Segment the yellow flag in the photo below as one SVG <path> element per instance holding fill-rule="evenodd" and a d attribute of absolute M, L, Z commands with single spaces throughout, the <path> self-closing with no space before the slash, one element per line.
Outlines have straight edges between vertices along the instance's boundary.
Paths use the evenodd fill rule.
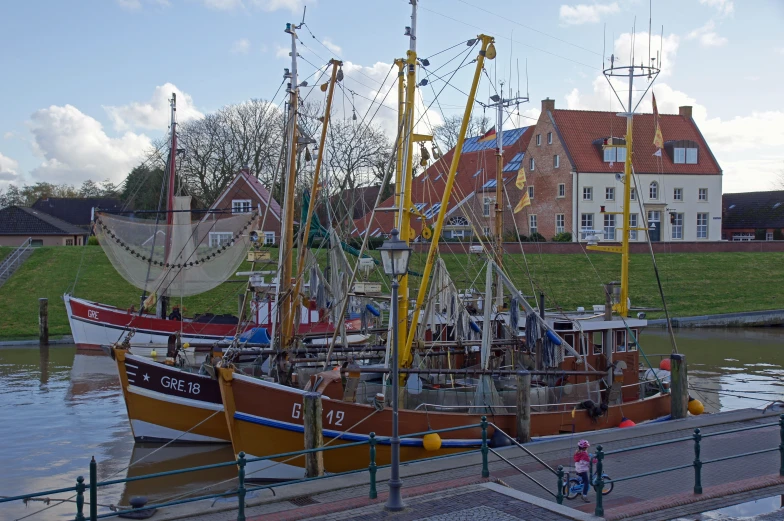
<path fill-rule="evenodd" d="M 526 181 L 526 177 L 524 169 L 524 166 L 521 166 L 518 172 L 516 180 L 516 187 L 519 189 L 523 189 L 524 186 Z"/>
<path fill-rule="evenodd" d="M 145 299 L 144 304 L 144 308 L 149 309 L 151 309 L 155 307 L 157 302 L 157 295 L 154 293 L 152 293 Z"/>
<path fill-rule="evenodd" d="M 653 144 L 659 149 L 661 149 L 664 147 L 664 143 L 660 125 L 660 119 L 655 97 L 652 91 L 652 104 L 654 116 L 655 128 L 655 132 Z"/>
<path fill-rule="evenodd" d="M 518 213 L 524 208 L 531 205 L 530 197 L 529 196 L 527 191 L 526 190 L 523 196 L 520 201 L 514 209 L 514 213 Z"/>

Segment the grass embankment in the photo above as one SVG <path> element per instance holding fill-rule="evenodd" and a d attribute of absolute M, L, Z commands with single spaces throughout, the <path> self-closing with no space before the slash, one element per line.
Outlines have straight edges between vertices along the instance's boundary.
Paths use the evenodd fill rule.
<path fill-rule="evenodd" d="M 82 248 L 40 247 L 0 290 L 0 339 L 32 338 L 37 336 L 38 297 L 48 297 L 50 336 L 70 334 L 62 297 L 73 285 L 78 271 L 79 276 L 73 293 L 77 296 L 121 307 L 138 306 L 140 291 L 126 282 L 113 268 L 100 247 L 90 246 Z M 710 253 L 706 254 L 665 254 L 656 256 L 668 305 L 673 317 L 783 308 L 784 296 L 778 282 L 784 274 L 784 256 L 780 253 Z M 601 283 L 619 279 L 620 273 L 619 256 L 606 254 L 566 255 L 529 253 L 525 255 L 505 255 L 504 262 L 516 285 L 526 294 L 534 293 L 527 275 L 529 271 L 537 292 L 541 290 L 547 294 L 547 307 L 560 307 L 566 310 L 605 302 Z M 632 305 L 638 307 L 661 307 L 650 255 L 631 255 L 630 289 Z M 237 313 L 237 295 L 244 286 L 236 283 L 224 283 L 210 292 L 184 299 L 185 312 Z M 482 266 L 479 256 L 445 255 L 444 259 L 459 288 L 474 287 L 480 289 L 484 286 L 484 274 L 479 271 Z M 425 254 L 416 254 L 411 262 L 411 270 L 422 272 Z M 411 295 L 414 299 L 419 285 L 418 280 L 412 280 Z M 649 319 L 660 314 L 649 313 Z M 0 257 L 7 253 L 0 248 Z"/>

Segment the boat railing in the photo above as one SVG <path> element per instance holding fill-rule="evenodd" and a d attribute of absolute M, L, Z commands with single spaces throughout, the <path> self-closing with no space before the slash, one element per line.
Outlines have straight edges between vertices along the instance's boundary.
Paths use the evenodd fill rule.
<path fill-rule="evenodd" d="M 89 466 L 89 480 L 86 484 L 84 476 L 77 476 L 76 485 L 14 496 L 0 496 L 0 504 L 16 501 L 27 502 L 36 498 L 43 498 L 48 503 L 75 503 L 77 512 L 75 519 L 79 521 L 104 519 L 134 513 L 206 500 L 237 496 L 237 521 L 245 521 L 246 495 L 250 492 L 323 479 L 365 472 L 369 472 L 369 499 L 377 499 L 376 477 L 377 471 L 392 465 L 376 465 L 376 446 L 379 442 L 388 443 L 389 437 L 377 437 L 374 433 L 370 433 L 368 440 L 320 447 L 260 457 L 247 457 L 244 452 L 240 452 L 236 460 L 220 463 L 137 476 L 99 481 L 97 477 L 97 464 L 93 456 Z M 122 508 L 112 507 L 109 512 L 98 513 L 99 505 L 98 495 L 99 489 L 114 485 L 227 467 L 236 466 L 238 486 L 227 491 L 191 497 L 133 508 Z M 254 486 L 247 486 L 246 466 L 250 463 L 296 457 L 316 453 L 355 447 L 363 445 L 369 446 L 369 464 L 367 468 L 300 479 Z M 401 435 L 401 439 L 422 437 L 427 435 L 471 429 L 481 429 L 481 441 L 477 448 L 454 454 L 449 454 L 404 461 L 403 465 L 424 461 L 429 461 L 478 453 L 481 453 L 481 477 L 489 478 L 488 455 L 490 450 L 487 433 L 489 424 L 485 415 L 481 417 L 481 422 L 454 427 L 426 431 Z M 70 498 L 49 498 L 51 495 L 73 493 Z M 88 514 L 84 516 L 86 502 Z"/>

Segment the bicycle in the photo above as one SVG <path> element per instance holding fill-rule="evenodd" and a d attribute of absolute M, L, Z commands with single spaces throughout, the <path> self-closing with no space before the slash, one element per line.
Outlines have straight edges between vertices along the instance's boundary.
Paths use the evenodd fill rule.
<path fill-rule="evenodd" d="M 583 481 L 579 474 L 574 477 L 569 478 L 569 471 L 565 475 L 565 482 L 563 486 L 563 493 L 564 497 L 570 500 L 577 498 L 578 496 L 582 494 L 583 486 Z M 603 484 L 602 493 L 603 497 L 609 495 L 612 491 L 615 483 L 606 481 L 612 479 L 606 473 L 602 473 Z M 597 483 L 597 473 L 594 472 L 591 479 L 591 486 L 595 487 Z"/>

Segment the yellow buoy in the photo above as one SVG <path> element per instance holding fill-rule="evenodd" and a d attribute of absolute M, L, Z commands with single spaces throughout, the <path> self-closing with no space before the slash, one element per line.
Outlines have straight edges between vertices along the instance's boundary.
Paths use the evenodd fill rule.
<path fill-rule="evenodd" d="M 150 354 L 150 356 L 154 358 L 157 357 L 157 353 L 155 349 L 153 349 Z"/>
<path fill-rule="evenodd" d="M 189 343 L 184 343 L 182 347 L 185 349 L 189 348 Z"/>
<path fill-rule="evenodd" d="M 441 447 L 441 439 L 438 433 L 431 433 L 423 436 L 423 445 L 426 451 L 438 451 Z"/>
<path fill-rule="evenodd" d="M 688 402 L 688 411 L 693 415 L 701 415 L 704 411 L 704 405 L 700 400 L 694 399 Z"/>

